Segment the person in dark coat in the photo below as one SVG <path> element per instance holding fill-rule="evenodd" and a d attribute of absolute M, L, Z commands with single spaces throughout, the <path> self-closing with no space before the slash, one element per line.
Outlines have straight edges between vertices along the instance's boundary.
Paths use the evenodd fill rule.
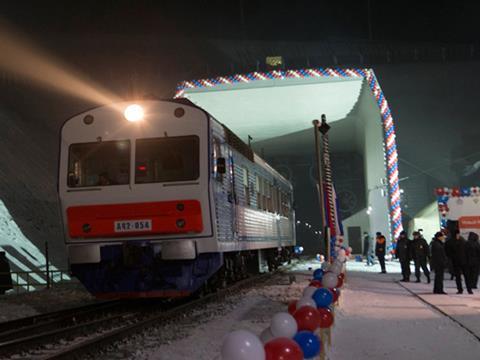
<path fill-rule="evenodd" d="M 2 295 L 8 290 L 12 289 L 13 287 L 13 283 L 11 277 L 11 273 L 10 266 L 8 260 L 4 251 L 0 251 L 0 294 Z"/>
<path fill-rule="evenodd" d="M 449 252 L 452 262 L 454 270 L 457 289 L 457 294 L 463 294 L 462 279 L 462 273 L 465 278 L 467 261 L 466 254 L 466 240 L 461 236 L 459 231 L 457 229 L 454 234 L 454 239 L 449 247 Z M 466 282 L 467 290 L 469 294 L 473 294 L 470 284 Z"/>
<path fill-rule="evenodd" d="M 373 253 L 371 242 L 371 238 L 367 231 L 364 232 L 363 243 L 363 255 L 365 256 L 367 263 L 366 265 L 369 266 L 374 264 L 373 262 L 372 251 Z"/>
<path fill-rule="evenodd" d="M 412 255 L 414 262 L 415 266 L 415 270 L 416 282 L 419 283 L 421 274 L 420 271 L 420 267 L 423 271 L 423 272 L 427 279 L 427 283 L 430 283 L 430 272 L 427 266 L 427 262 L 430 257 L 430 249 L 428 244 L 419 231 L 413 232 L 412 251 Z"/>
<path fill-rule="evenodd" d="M 402 282 L 409 282 L 411 273 L 410 269 L 411 251 L 410 240 L 408 239 L 405 231 L 402 231 L 397 241 L 396 249 L 395 253 L 396 257 L 400 261 L 402 274 Z"/>
<path fill-rule="evenodd" d="M 447 261 L 444 246 L 445 236 L 442 232 L 437 232 L 432 240 L 431 245 L 431 267 L 435 274 L 433 293 L 436 294 L 448 294 L 443 290 L 444 271 Z"/>
<path fill-rule="evenodd" d="M 381 268 L 381 273 L 386 273 L 385 260 L 386 243 L 386 239 L 384 235 L 380 234 L 382 233 L 377 231 L 376 236 L 375 255 L 378 257 Z"/>
<path fill-rule="evenodd" d="M 470 232 L 468 238 L 466 245 L 466 280 L 469 284 L 470 289 L 477 289 L 478 278 L 479 274 L 480 262 L 480 250 L 479 235 L 473 232 Z"/>
<path fill-rule="evenodd" d="M 451 232 L 449 232 L 447 237 L 446 238 L 445 246 L 445 250 L 447 258 L 447 268 L 450 275 L 450 280 L 452 280 L 455 278 L 455 274 L 452 260 L 453 254 L 453 244 L 455 240 L 454 235 L 453 236 Z"/>

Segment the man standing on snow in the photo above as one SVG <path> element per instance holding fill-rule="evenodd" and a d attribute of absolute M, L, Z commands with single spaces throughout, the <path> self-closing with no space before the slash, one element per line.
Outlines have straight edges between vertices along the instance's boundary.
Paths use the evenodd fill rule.
<path fill-rule="evenodd" d="M 466 258 L 467 262 L 466 267 L 466 280 L 469 284 L 470 289 L 477 289 L 478 278 L 479 274 L 480 260 L 480 248 L 479 237 L 475 232 L 470 232 L 468 238 L 466 245 Z"/>
<path fill-rule="evenodd" d="M 386 240 L 385 236 L 380 233 L 382 232 L 378 232 L 377 231 L 376 236 L 375 255 L 378 257 L 381 268 L 381 273 L 386 273 L 385 262 L 386 241 Z"/>
<path fill-rule="evenodd" d="M 368 232 L 364 231 L 363 244 L 363 255 L 365 256 L 366 260 L 366 266 L 374 265 L 372 253 L 373 255 L 373 250 L 372 248 L 373 246 L 371 242 L 371 238 Z"/>
<path fill-rule="evenodd" d="M 433 294 L 448 294 L 443 290 L 444 270 L 447 262 L 447 258 L 445 252 L 444 246 L 445 236 L 442 232 L 437 232 L 432 240 L 431 245 L 431 267 L 435 274 Z"/>
<path fill-rule="evenodd" d="M 405 231 L 402 231 L 397 241 L 396 249 L 395 253 L 396 257 L 400 261 L 402 274 L 402 282 L 410 282 L 410 273 L 411 275 L 410 267 L 411 253 L 410 240 L 408 239 Z"/>
<path fill-rule="evenodd" d="M 455 275 L 455 279 L 457 288 L 457 294 L 463 294 L 462 279 L 462 273 L 465 278 L 467 261 L 466 254 L 466 240 L 460 235 L 460 231 L 456 230 L 454 234 L 454 238 L 451 244 L 450 252 L 454 271 Z M 465 280 L 468 293 L 473 294 L 469 283 Z"/>
<path fill-rule="evenodd" d="M 427 261 L 430 257 L 430 250 L 428 244 L 419 231 L 415 231 L 413 234 L 412 248 L 413 258 L 415 266 L 415 270 L 416 282 L 419 283 L 421 274 L 420 272 L 420 268 L 422 269 L 427 279 L 427 283 L 430 283 L 430 272 L 427 266 Z"/>

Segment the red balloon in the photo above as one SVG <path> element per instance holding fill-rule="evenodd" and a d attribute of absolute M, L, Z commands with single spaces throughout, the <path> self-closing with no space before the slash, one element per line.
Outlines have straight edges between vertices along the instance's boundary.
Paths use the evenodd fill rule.
<path fill-rule="evenodd" d="M 318 308 L 317 311 L 319 313 L 320 317 L 320 328 L 328 328 L 332 326 L 334 321 L 333 315 L 330 309 L 328 308 Z"/>
<path fill-rule="evenodd" d="M 309 285 L 310 286 L 320 288 L 322 287 L 322 282 L 318 280 L 312 280 Z"/>
<path fill-rule="evenodd" d="M 292 315 L 294 314 L 296 310 L 297 300 L 293 300 L 289 302 L 288 307 L 288 312 Z"/>
<path fill-rule="evenodd" d="M 309 331 L 314 332 L 320 325 L 321 320 L 319 312 L 314 308 L 310 306 L 304 306 L 299 309 L 293 314 L 298 326 L 298 331 L 306 330 Z"/>
<path fill-rule="evenodd" d="M 457 187 L 456 187 L 452 189 L 452 196 L 455 197 L 459 197 L 460 195 L 460 189 Z"/>
<path fill-rule="evenodd" d="M 266 343 L 265 346 L 266 360 L 303 360 L 303 353 L 299 345 L 294 341 L 288 338 L 281 337 L 272 340 Z"/>
<path fill-rule="evenodd" d="M 331 291 L 333 295 L 333 303 L 335 303 L 338 299 L 340 295 L 340 290 L 337 288 L 329 288 L 330 292 Z"/>
<path fill-rule="evenodd" d="M 444 188 L 437 188 L 436 190 L 436 194 L 439 196 L 441 196 L 445 194 Z"/>
<path fill-rule="evenodd" d="M 338 276 L 339 278 L 344 279 L 345 277 L 345 273 L 340 273 Z"/>
<path fill-rule="evenodd" d="M 340 288 L 342 287 L 344 282 L 344 278 L 342 278 L 338 277 L 336 288 Z"/>

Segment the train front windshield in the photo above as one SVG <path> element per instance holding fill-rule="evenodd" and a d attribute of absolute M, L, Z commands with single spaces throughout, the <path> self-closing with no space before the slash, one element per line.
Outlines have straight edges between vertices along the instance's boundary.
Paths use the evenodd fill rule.
<path fill-rule="evenodd" d="M 120 141 L 110 141 L 90 143 L 72 144 L 69 150 L 68 185 L 70 187 L 107 186 L 114 185 L 128 185 L 130 180 L 130 141 L 126 140 Z"/>
<path fill-rule="evenodd" d="M 168 137 L 149 139 L 138 139 L 136 142 L 136 163 L 135 184 L 183 181 L 192 181 L 198 179 L 199 175 L 199 140 L 198 136 L 181 136 L 177 137 Z"/>
<path fill-rule="evenodd" d="M 135 184 L 183 181 L 193 181 L 199 178 L 199 137 L 191 136 L 170 137 L 147 139 L 137 139 L 135 146 Z M 108 186 L 115 185 L 128 185 L 130 181 L 130 162 L 131 146 L 129 140 L 90 143 L 72 144 L 69 150 L 68 185 L 70 187 Z"/>

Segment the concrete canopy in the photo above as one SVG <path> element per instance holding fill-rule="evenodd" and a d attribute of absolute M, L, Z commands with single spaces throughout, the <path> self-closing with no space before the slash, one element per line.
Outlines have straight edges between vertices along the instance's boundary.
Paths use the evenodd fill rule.
<path fill-rule="evenodd" d="M 363 155 L 365 172 L 365 191 L 368 203 L 370 225 L 371 231 L 381 231 L 386 234 L 397 237 L 402 229 L 397 163 L 397 156 L 393 123 L 389 108 L 372 70 L 368 69 L 306 69 L 302 70 L 274 71 L 267 73 L 253 73 L 208 79 L 188 81 L 178 84 L 176 96 L 186 98 L 207 111 L 246 141 L 249 134 L 253 139 L 253 146 L 257 149 L 262 148 L 271 153 L 280 154 L 291 151 L 313 153 L 312 119 L 320 119 L 321 114 L 326 114 L 328 122 L 332 127 L 332 145 L 333 149 L 354 151 Z M 384 186 L 384 179 L 388 179 L 388 185 Z"/>
<path fill-rule="evenodd" d="M 328 121 L 331 122 L 345 118 L 357 102 L 363 82 L 361 77 L 352 79 L 336 79 L 332 81 L 325 81 L 325 79 L 301 81 L 297 79 L 256 81 L 249 84 L 240 84 L 234 87 L 226 85 L 219 86 L 211 89 L 191 89 L 184 95 L 193 102 L 206 110 L 234 131 L 237 135 L 246 140 L 249 134 L 255 142 L 303 130 L 312 126 L 312 120 L 319 118 L 322 113 L 328 114 Z"/>

